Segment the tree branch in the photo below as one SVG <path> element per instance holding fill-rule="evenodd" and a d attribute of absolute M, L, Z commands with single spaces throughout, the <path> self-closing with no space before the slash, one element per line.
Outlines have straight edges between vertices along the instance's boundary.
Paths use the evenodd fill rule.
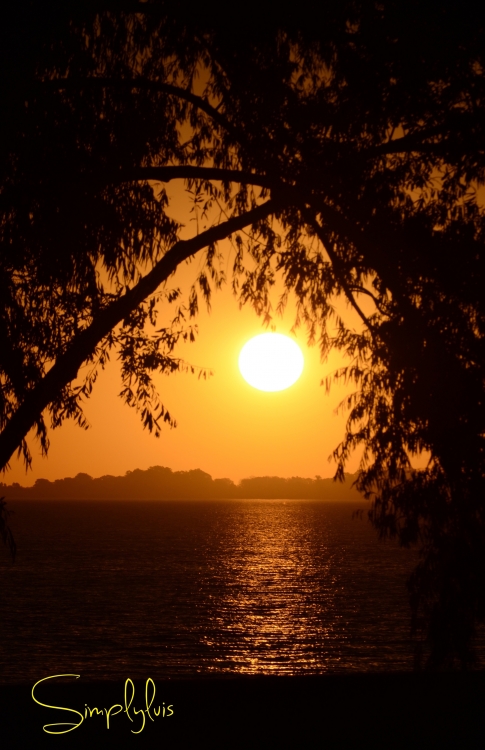
<path fill-rule="evenodd" d="M 60 78 L 40 81 L 36 82 L 36 88 L 62 90 L 82 89 L 87 87 L 96 88 L 114 88 L 131 90 L 136 89 L 163 93 L 183 99 L 204 112 L 228 132 L 237 137 L 237 131 L 226 120 L 223 115 L 206 100 L 185 89 L 169 84 L 141 78 L 119 80 L 97 77 L 89 77 L 85 78 Z"/>
<path fill-rule="evenodd" d="M 123 181 L 156 180 L 163 182 L 169 182 L 174 179 L 186 179 L 215 180 L 223 182 L 234 182 L 253 185 L 270 189 L 275 192 L 282 191 L 289 187 L 270 177 L 240 170 L 184 165 L 178 166 L 164 166 L 136 167 L 132 169 L 109 172 L 103 172 L 103 181 Z"/>
<path fill-rule="evenodd" d="M 349 285 L 349 287 L 352 292 L 356 291 L 356 292 L 370 296 L 379 312 L 384 315 L 389 315 L 385 311 L 381 306 L 380 302 L 373 293 L 366 289 L 360 285 L 356 284 Z"/>
<path fill-rule="evenodd" d="M 309 210 L 305 212 L 308 219 L 308 223 L 312 226 L 323 245 L 332 263 L 335 274 L 346 296 L 352 306 L 356 311 L 368 329 L 372 331 L 373 327 L 357 303 L 352 293 L 350 286 L 345 277 L 345 273 L 340 260 L 331 247 L 331 244 L 326 237 L 324 231 L 316 217 L 312 216 Z"/>
<path fill-rule="evenodd" d="M 443 125 L 441 124 L 436 126 L 406 134 L 405 136 L 392 140 L 386 142 L 362 152 L 363 156 L 385 155 L 390 154 L 405 153 L 415 151 L 428 152 L 432 153 L 441 152 L 449 145 L 449 140 L 442 140 L 438 142 L 423 142 L 427 140 L 443 134 Z"/>
<path fill-rule="evenodd" d="M 63 388 L 76 378 L 79 369 L 85 360 L 94 352 L 97 345 L 133 310 L 151 294 L 174 272 L 179 264 L 203 248 L 225 238 L 232 233 L 261 220 L 275 212 L 280 204 L 272 199 L 256 208 L 211 228 L 191 239 L 178 241 L 163 257 L 146 276 L 141 279 L 134 287 L 101 311 L 87 328 L 75 336 L 64 353 L 59 356 L 53 366 L 40 382 L 28 392 L 23 401 L 0 435 L 0 468 L 5 468 L 12 455 L 44 410 L 58 395 Z"/>

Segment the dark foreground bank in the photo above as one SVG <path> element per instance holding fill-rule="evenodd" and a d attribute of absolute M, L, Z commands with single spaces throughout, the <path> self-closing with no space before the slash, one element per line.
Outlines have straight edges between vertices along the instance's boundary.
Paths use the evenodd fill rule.
<path fill-rule="evenodd" d="M 0 688 L 1 733 L 4 747 L 67 748 L 145 748 L 262 748 L 285 747 L 360 748 L 365 740 L 368 747 L 485 748 L 485 672 L 465 675 L 363 674 L 295 678 L 263 677 L 204 679 L 189 681 L 168 681 L 83 683 L 70 678 L 40 682 L 33 692 L 38 704 L 32 698 L 32 685 L 19 685 Z M 59 735 L 46 734 L 42 726 L 57 723 L 52 730 L 66 730 L 69 722 L 79 727 Z"/>

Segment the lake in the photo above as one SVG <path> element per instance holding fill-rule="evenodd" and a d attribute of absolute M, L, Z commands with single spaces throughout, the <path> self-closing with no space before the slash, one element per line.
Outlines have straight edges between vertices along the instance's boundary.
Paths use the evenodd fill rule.
<path fill-rule="evenodd" d="M 50 674 L 79 673 L 84 681 L 157 678 L 173 679 L 234 674 L 311 675 L 330 673 L 412 671 L 413 655 L 409 637 L 410 613 L 405 584 L 417 555 L 392 543 L 379 542 L 363 511 L 363 519 L 352 516 L 365 502 L 298 500 L 219 500 L 215 501 L 111 502 L 11 501 L 9 507 L 19 555 L 13 565 L 3 550 L 1 564 L 2 595 L 1 599 L 0 680 L 3 684 L 30 683 Z"/>

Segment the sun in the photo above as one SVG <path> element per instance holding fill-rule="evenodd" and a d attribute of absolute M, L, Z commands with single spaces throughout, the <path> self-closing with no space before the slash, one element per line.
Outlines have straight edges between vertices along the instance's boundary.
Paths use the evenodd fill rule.
<path fill-rule="evenodd" d="M 304 362 L 303 354 L 295 341 L 287 336 L 276 333 L 264 333 L 251 338 L 243 347 L 239 356 L 239 368 L 242 375 L 248 384 L 259 390 L 270 392 L 283 390 L 294 384 L 299 378 L 303 370 Z"/>

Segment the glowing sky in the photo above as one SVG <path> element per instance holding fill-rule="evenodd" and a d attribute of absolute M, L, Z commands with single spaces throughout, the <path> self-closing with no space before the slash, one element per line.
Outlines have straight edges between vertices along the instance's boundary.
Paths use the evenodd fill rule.
<path fill-rule="evenodd" d="M 322 365 L 317 347 L 308 348 L 306 329 L 298 329 L 296 340 L 304 353 L 305 367 L 299 380 L 287 390 L 271 393 L 259 391 L 245 382 L 238 368 L 239 351 L 250 338 L 266 330 L 252 308 L 240 308 L 228 285 L 213 295 L 211 314 L 201 304 L 198 319 L 199 335 L 195 343 L 181 345 L 174 354 L 195 365 L 211 369 L 215 375 L 207 380 L 189 374 L 179 373 L 159 377 L 160 392 L 165 406 L 177 421 L 176 430 L 165 426 L 159 440 L 143 429 L 139 416 L 120 399 L 121 382 L 116 355 L 100 377 L 84 410 L 92 428 L 85 432 L 71 422 L 50 433 L 51 445 L 48 459 L 41 458 L 38 446 L 32 440 L 33 468 L 27 475 L 21 461 L 14 459 L 3 481 L 31 485 L 39 476 L 51 480 L 86 472 L 95 477 L 105 474 L 123 474 L 128 470 L 162 464 L 176 470 L 203 469 L 215 477 L 228 477 L 236 481 L 250 475 L 307 476 L 331 476 L 336 466 L 326 460 L 344 436 L 345 414 L 335 415 L 336 407 L 351 387 L 334 386 L 328 396 L 320 381 L 344 362 L 334 354 Z M 173 215 L 183 221 L 182 237 L 192 236 L 194 229 L 181 186 L 170 183 L 168 192 L 173 201 Z M 196 256 L 191 263 L 182 265 L 169 283 L 188 291 L 200 265 L 200 257 Z M 294 308 L 290 305 L 282 318 L 275 315 L 276 332 L 289 334 L 294 321 Z M 343 301 L 338 310 L 355 326 L 359 322 Z M 346 467 L 351 473 L 358 468 L 358 455 Z M 227 241 L 221 245 L 230 266 L 230 247 Z M 170 319 L 168 310 L 166 319 L 160 318 L 160 326 L 166 325 Z M 273 302 L 276 309 L 279 294 L 276 289 Z"/>
<path fill-rule="evenodd" d="M 41 459 L 37 446 L 33 443 L 33 470 L 26 475 L 22 463 L 15 459 L 3 481 L 30 485 L 39 477 L 54 479 L 83 472 L 96 476 L 107 474 L 123 474 L 128 470 L 158 465 L 168 466 L 174 470 L 203 469 L 215 477 L 227 476 L 235 480 L 252 475 L 307 476 L 331 476 L 334 467 L 326 459 L 344 435 L 345 416 L 333 413 L 346 390 L 335 386 L 329 396 L 319 382 L 340 364 L 334 355 L 322 366 L 317 346 L 310 348 L 306 345 L 306 332 L 301 328 L 296 339 L 304 354 L 305 367 L 299 380 L 287 390 L 271 393 L 258 391 L 245 382 L 238 369 L 238 359 L 241 348 L 248 339 L 264 330 L 261 321 L 250 307 L 240 310 L 230 290 L 226 288 L 214 294 L 210 315 L 202 305 L 198 319 L 199 335 L 195 343 L 181 345 L 176 353 L 191 363 L 211 369 L 215 375 L 206 381 L 190 374 L 180 373 L 159 377 L 160 391 L 164 404 L 177 421 L 176 430 L 165 426 L 159 440 L 144 430 L 137 414 L 118 397 L 121 387 L 118 362 L 112 361 L 100 376 L 85 411 L 92 428 L 85 432 L 70 422 L 50 433 L 51 447 L 48 459 Z M 289 335 L 294 315 L 288 310 L 283 319 L 275 318 L 276 330 Z M 193 278 L 193 265 L 184 267 L 179 275 Z M 347 470 L 353 471 L 358 467 L 355 459 Z"/>

